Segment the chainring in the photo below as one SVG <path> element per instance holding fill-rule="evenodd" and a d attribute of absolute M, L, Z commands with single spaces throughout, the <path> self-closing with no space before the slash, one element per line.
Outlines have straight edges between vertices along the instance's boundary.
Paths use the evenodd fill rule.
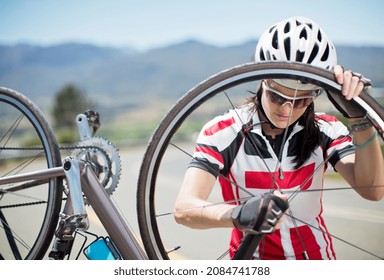
<path fill-rule="evenodd" d="M 109 141 L 103 138 L 99 137 L 93 137 L 88 139 L 81 141 L 78 145 L 85 148 L 75 151 L 72 156 L 79 160 L 83 160 L 90 163 L 95 172 L 98 177 L 101 184 L 105 189 L 110 196 L 116 189 L 120 179 L 121 173 L 121 161 L 120 156 L 116 147 Z"/>

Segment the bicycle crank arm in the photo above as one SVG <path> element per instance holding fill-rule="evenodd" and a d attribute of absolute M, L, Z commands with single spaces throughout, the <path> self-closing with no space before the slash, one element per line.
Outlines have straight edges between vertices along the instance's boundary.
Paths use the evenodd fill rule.
<path fill-rule="evenodd" d="M 71 206 L 71 209 L 66 209 L 65 215 L 69 215 L 69 216 L 78 218 L 83 217 L 83 221 L 81 221 L 82 225 L 79 221 L 79 228 L 83 230 L 88 229 L 89 225 L 85 208 L 85 205 L 83 196 L 81 183 L 80 176 L 81 171 L 80 170 L 79 162 L 71 157 L 68 157 L 63 160 L 63 166 L 66 177 L 69 190 L 69 195 L 70 203 L 66 204 Z"/>
<path fill-rule="evenodd" d="M 63 170 L 66 177 L 69 190 L 69 195 L 62 213 L 60 215 L 60 219 L 58 227 L 55 233 L 55 239 L 53 243 L 52 249 L 48 255 L 50 259 L 57 260 L 61 260 L 71 253 L 74 240 L 74 235 L 77 230 L 87 230 L 89 227 L 89 223 L 85 207 L 80 178 L 80 169 L 78 161 L 70 157 L 68 157 L 63 160 Z"/>

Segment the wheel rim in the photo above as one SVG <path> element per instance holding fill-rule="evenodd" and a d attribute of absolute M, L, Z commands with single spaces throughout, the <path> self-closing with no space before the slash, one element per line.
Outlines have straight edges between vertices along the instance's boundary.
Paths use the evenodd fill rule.
<path fill-rule="evenodd" d="M 161 165 L 167 164 L 164 159 L 170 146 L 178 150 L 183 150 L 182 146 L 176 145 L 172 141 L 186 120 L 205 103 L 220 93 L 241 84 L 267 78 L 298 78 L 313 82 L 329 90 L 340 92 L 340 86 L 334 81 L 333 74 L 329 72 L 300 64 L 271 63 L 263 64 L 249 64 L 236 67 L 220 73 L 210 78 L 198 85 L 186 94 L 170 111 L 159 126 L 149 144 L 142 165 L 139 179 L 138 200 L 139 222 L 141 234 L 148 254 L 153 258 L 167 258 L 171 255 L 167 253 L 181 244 L 167 244 L 174 241 L 172 237 L 166 240 L 162 235 L 162 231 L 170 225 L 168 224 L 163 225 L 159 220 L 166 216 L 172 217 L 172 209 L 160 209 L 163 200 L 162 191 L 159 186 L 159 177 L 161 172 Z M 359 108 L 363 107 L 376 121 L 376 127 L 383 138 L 383 112 L 381 107 L 377 108 L 371 105 L 367 105 L 367 102 L 373 103 L 369 96 L 364 96 L 356 99 Z M 367 252 L 363 253 L 370 258 L 378 255 L 375 253 Z M 173 231 L 178 231 L 183 235 L 181 228 L 175 226 Z M 349 245 L 349 241 L 342 239 L 342 243 Z M 194 247 L 199 246 L 194 241 L 190 241 Z M 383 258 L 383 252 L 379 252 L 378 258 Z M 221 234 L 212 230 L 211 235 Z M 180 152 L 186 154 L 192 153 L 185 150 Z M 207 254 L 203 251 L 202 258 L 206 258 Z M 335 234 L 333 240 L 339 240 Z M 174 185 L 181 184 L 180 180 Z M 229 233 L 223 233 L 227 234 L 229 243 Z M 360 251 L 365 249 L 355 249 Z"/>
<path fill-rule="evenodd" d="M 0 253 L 4 259 L 34 259 L 43 257 L 53 236 L 61 203 L 61 179 L 50 179 L 47 183 L 31 188 L 27 188 L 14 191 L 15 184 L 0 186 L 2 193 L 0 200 L 0 209 L 2 213 L 0 230 L 2 239 Z M 1 148 L 0 158 L 2 162 L 1 177 L 32 171 L 42 168 L 51 168 L 60 165 L 60 159 L 57 146 L 50 129 L 35 105 L 23 95 L 7 89 L 1 88 L 0 102 L 2 114 L 1 133 Z M 5 230 L 9 225 L 8 238 Z M 27 145 L 27 139 L 32 141 Z M 33 145 L 35 149 L 28 146 Z"/>

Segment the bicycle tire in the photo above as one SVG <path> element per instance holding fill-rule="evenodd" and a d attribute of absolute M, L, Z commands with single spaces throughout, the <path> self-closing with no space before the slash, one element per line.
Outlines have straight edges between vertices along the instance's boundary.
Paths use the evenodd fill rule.
<path fill-rule="evenodd" d="M 4 259 L 42 259 L 51 243 L 57 224 L 61 207 L 63 187 L 63 178 L 50 178 L 45 184 L 27 188 L 21 187 L 15 191 L 15 185 L 0 185 L 0 204 L 1 217 L 0 229 L 0 256 Z M 16 91 L 0 86 L 0 104 L 2 121 L 0 125 L 1 140 L 0 145 L 1 177 L 35 171 L 39 168 L 44 169 L 61 166 L 61 154 L 52 130 L 40 109 L 26 96 Z M 25 144 L 26 138 L 30 139 L 34 143 Z M 33 147 L 27 146 L 33 144 Z"/>
<path fill-rule="evenodd" d="M 145 249 L 150 259 L 169 259 L 169 250 L 173 250 L 173 246 L 167 248 L 163 241 L 164 237 L 160 234 L 159 230 L 155 197 L 162 192 L 157 186 L 158 174 L 165 152 L 169 147 L 171 139 L 187 118 L 201 105 L 218 94 L 235 86 L 248 82 L 270 78 L 282 78 L 299 79 L 319 85 L 328 91 L 340 94 L 341 87 L 336 81 L 332 72 L 312 66 L 299 63 L 273 62 L 249 63 L 233 67 L 210 77 L 199 84 L 183 95 L 164 117 L 156 129 L 147 146 L 140 169 L 137 193 L 137 207 L 139 228 Z M 380 136 L 384 138 L 384 110 L 378 102 L 367 93 L 362 93 L 359 97 L 351 101 L 354 105 L 356 115 L 363 113 L 370 115 Z"/>

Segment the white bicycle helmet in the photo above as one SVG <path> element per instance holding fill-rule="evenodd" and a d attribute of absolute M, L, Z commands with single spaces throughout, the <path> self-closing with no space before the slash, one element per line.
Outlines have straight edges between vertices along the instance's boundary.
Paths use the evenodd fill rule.
<path fill-rule="evenodd" d="M 313 21 L 304 17 L 297 16 L 289 18 L 274 25 L 264 32 L 260 38 L 256 48 L 253 60 L 256 62 L 269 61 L 290 61 L 306 63 L 330 70 L 337 64 L 337 59 L 336 50 L 333 44 L 327 37 L 323 30 Z M 317 88 L 313 85 L 307 84 L 302 84 L 298 87 L 297 81 L 289 80 L 280 81 L 274 80 L 279 83 L 290 88 L 296 88 L 300 90 L 311 90 Z"/>

